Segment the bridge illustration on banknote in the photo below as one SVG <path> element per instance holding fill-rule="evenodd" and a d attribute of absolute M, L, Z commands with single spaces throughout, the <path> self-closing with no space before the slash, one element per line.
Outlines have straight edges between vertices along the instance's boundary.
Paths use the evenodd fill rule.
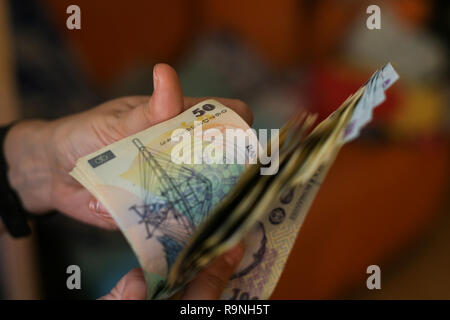
<path fill-rule="evenodd" d="M 206 217 L 211 207 L 212 197 L 212 183 L 208 178 L 193 169 L 183 165 L 173 163 L 169 158 L 145 146 L 139 139 L 135 137 L 132 141 L 139 151 L 139 169 L 140 183 L 144 193 L 142 205 L 133 205 L 130 209 L 140 217 L 139 225 L 144 223 L 147 235 L 147 239 L 152 238 L 159 230 L 159 240 L 176 241 L 170 246 L 184 245 L 190 235 L 194 232 L 196 228 Z M 151 201 L 149 190 L 153 184 L 158 186 L 158 195 L 165 200 L 161 202 Z"/>

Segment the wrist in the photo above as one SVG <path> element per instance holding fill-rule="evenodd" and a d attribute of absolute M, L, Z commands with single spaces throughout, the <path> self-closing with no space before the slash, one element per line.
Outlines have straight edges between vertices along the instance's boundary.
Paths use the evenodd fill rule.
<path fill-rule="evenodd" d="M 48 143 L 50 142 L 50 136 L 48 122 L 42 121 L 25 121 L 15 124 L 7 133 L 4 144 L 4 151 L 5 157 L 8 167 L 8 180 L 11 187 L 15 190 L 19 197 L 24 208 L 28 211 L 34 213 L 39 213 L 46 212 L 53 209 L 51 205 L 52 163 L 50 156 Z"/>

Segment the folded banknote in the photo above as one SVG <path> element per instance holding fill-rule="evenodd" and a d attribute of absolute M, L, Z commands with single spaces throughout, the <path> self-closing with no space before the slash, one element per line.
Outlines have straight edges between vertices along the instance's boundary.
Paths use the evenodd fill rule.
<path fill-rule="evenodd" d="M 362 127 L 371 121 L 373 109 L 385 100 L 384 91 L 399 78 L 389 63 L 379 70 L 354 94 L 326 119 L 313 128 L 314 117 L 303 113 L 294 117 L 282 128 L 263 143 L 243 119 L 231 109 L 214 100 L 205 100 L 171 119 L 107 146 L 78 160 L 71 174 L 98 199 L 113 217 L 133 249 L 144 271 L 150 300 L 169 298 L 195 277 L 197 273 L 217 256 L 241 240 L 247 249 L 242 260 L 223 293 L 222 299 L 268 299 L 277 283 L 301 226 L 323 179 L 342 146 L 357 137 Z"/>

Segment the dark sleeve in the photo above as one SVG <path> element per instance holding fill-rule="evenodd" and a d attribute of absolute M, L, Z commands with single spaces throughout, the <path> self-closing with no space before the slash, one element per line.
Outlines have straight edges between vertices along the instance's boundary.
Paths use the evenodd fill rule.
<path fill-rule="evenodd" d="M 22 237 L 30 234 L 31 230 L 27 222 L 27 215 L 16 192 L 10 187 L 7 175 L 8 168 L 4 152 L 4 142 L 8 131 L 12 125 L 4 127 L 0 127 L 0 216 L 3 221 L 3 223 L 10 234 L 14 237 Z"/>

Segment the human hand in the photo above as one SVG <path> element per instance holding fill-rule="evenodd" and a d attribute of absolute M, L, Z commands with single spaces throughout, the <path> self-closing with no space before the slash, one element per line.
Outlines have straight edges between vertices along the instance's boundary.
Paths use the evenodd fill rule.
<path fill-rule="evenodd" d="M 183 97 L 180 84 L 175 71 L 169 65 L 159 64 L 154 67 L 154 91 L 152 96 L 140 96 L 121 98 L 109 101 L 93 109 L 53 121 L 23 121 L 12 127 L 5 140 L 5 155 L 10 169 L 8 173 L 10 184 L 18 193 L 25 208 L 30 212 L 39 213 L 57 210 L 83 222 L 111 229 L 117 228 L 113 220 L 92 197 L 89 192 L 68 174 L 75 165 L 77 159 L 114 142 L 171 118 L 206 98 Z M 252 115 L 250 110 L 242 101 L 231 99 L 213 98 L 233 109 L 251 125 Z"/>
<path fill-rule="evenodd" d="M 207 300 L 218 299 L 225 288 L 228 281 L 234 271 L 239 264 L 244 254 L 244 246 L 240 244 L 218 257 L 208 266 L 199 273 L 195 279 L 191 281 L 183 291 L 175 295 L 172 299 L 193 300 Z M 111 291 L 111 292 L 99 299 L 103 300 L 142 300 L 146 299 L 147 290 L 143 272 L 141 268 L 135 268 L 125 275 Z"/>

